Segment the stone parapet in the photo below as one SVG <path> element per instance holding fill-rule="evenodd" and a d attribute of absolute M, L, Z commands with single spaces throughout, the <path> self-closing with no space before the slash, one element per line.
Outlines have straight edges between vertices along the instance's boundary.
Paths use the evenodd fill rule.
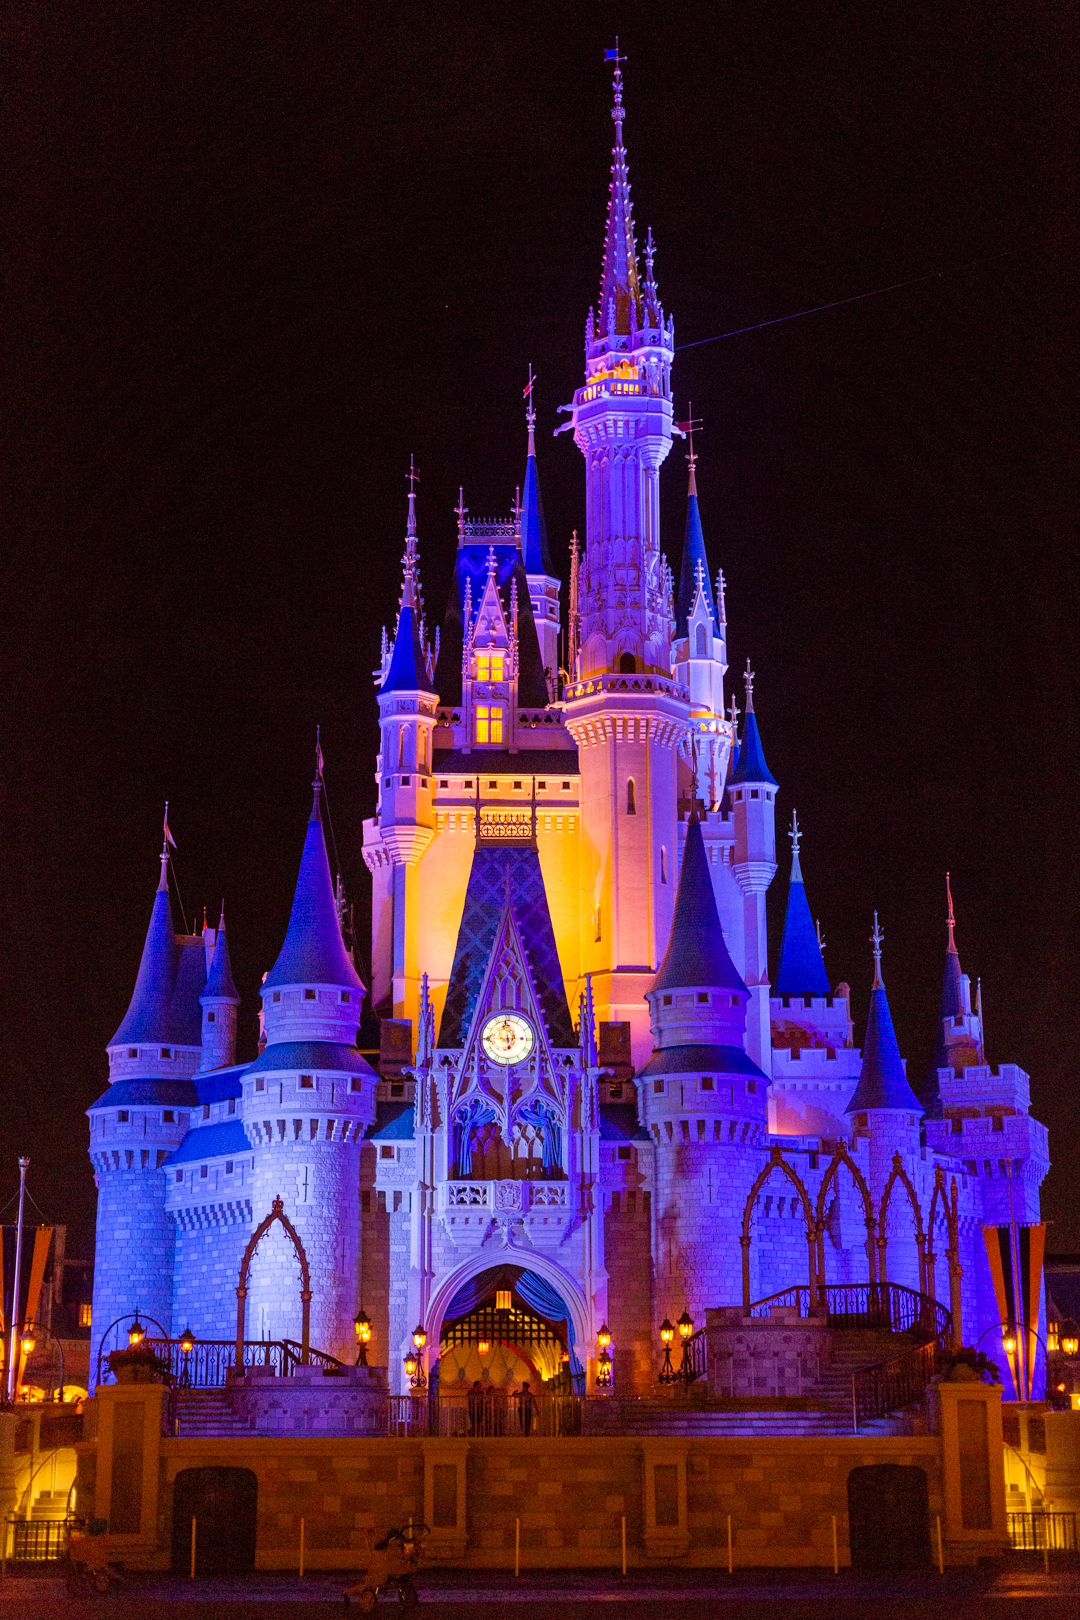
<path fill-rule="evenodd" d="M 326 1436 L 372 1436 L 382 1432 L 387 1390 L 385 1371 L 379 1368 L 351 1367 L 330 1376 L 317 1368 L 298 1368 L 290 1377 L 276 1377 L 254 1369 L 229 1384 L 228 1396 L 235 1415 L 248 1426 L 252 1434 L 273 1437 Z"/>
<path fill-rule="evenodd" d="M 814 1385 L 831 1359 L 833 1335 L 825 1310 L 816 1316 L 800 1316 L 796 1307 L 773 1307 L 767 1317 L 746 1315 L 738 1306 L 706 1310 L 706 1332 L 709 1393 L 718 1397 L 799 1397 Z"/>

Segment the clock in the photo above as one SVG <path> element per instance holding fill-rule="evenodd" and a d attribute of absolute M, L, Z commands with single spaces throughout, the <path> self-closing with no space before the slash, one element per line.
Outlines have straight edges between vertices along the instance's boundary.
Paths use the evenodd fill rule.
<path fill-rule="evenodd" d="M 481 1038 L 484 1049 L 489 1058 L 498 1064 L 509 1067 L 525 1060 L 532 1051 L 535 1041 L 533 1029 L 527 1020 L 519 1014 L 500 1012 L 489 1018 L 482 1029 Z"/>

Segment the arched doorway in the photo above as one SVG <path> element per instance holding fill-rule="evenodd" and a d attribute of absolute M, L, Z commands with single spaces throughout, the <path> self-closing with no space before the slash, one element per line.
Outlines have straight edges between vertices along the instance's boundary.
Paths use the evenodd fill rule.
<path fill-rule="evenodd" d="M 927 1567 L 931 1560 L 927 1475 L 920 1467 L 893 1464 L 878 1464 L 851 1469 L 847 1483 L 851 1564 L 854 1568 L 895 1570 Z"/>
<path fill-rule="evenodd" d="M 175 1478 L 173 1496 L 172 1573 L 187 1575 L 191 1569 L 192 1520 L 195 1524 L 195 1572 L 197 1576 L 229 1576 L 253 1572 L 255 1565 L 257 1510 L 257 1479 L 255 1473 L 245 1468 L 208 1467 L 182 1470 Z"/>

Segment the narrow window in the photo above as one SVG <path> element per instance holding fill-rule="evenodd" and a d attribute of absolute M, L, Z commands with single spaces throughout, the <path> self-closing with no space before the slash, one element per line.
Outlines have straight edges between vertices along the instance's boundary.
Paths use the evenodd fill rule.
<path fill-rule="evenodd" d="M 200 1168 L 200 1178 L 203 1179 L 207 1178 L 208 1174 L 208 1166 L 203 1164 Z"/>
<path fill-rule="evenodd" d="M 280 992 L 275 990 L 273 993 L 273 1001 L 275 1004 L 280 1002 L 281 998 Z"/>
<path fill-rule="evenodd" d="M 426 769 L 427 757 L 427 736 L 426 731 L 421 730 L 418 740 L 419 744 L 417 764 L 420 770 Z"/>
<path fill-rule="evenodd" d="M 183 1170 L 176 1170 L 175 1173 L 175 1179 L 174 1177 L 176 1183 L 182 1183 L 183 1179 Z"/>
<path fill-rule="evenodd" d="M 265 1077 L 256 1077 L 255 1086 L 256 1093 L 265 1091 Z"/>
<path fill-rule="evenodd" d="M 342 1003 L 346 1004 L 350 1003 L 351 995 L 350 991 L 343 991 L 340 998 Z"/>
<path fill-rule="evenodd" d="M 636 815 L 636 802 L 635 783 L 633 778 L 627 778 L 626 801 L 626 813 L 629 815 Z"/>
<path fill-rule="evenodd" d="M 707 635 L 706 628 L 703 624 L 699 624 L 696 631 L 696 653 L 698 657 L 703 657 L 707 656 Z"/>
<path fill-rule="evenodd" d="M 216 1022 L 216 1015 L 214 1011 L 207 1011 L 207 1024 L 213 1024 Z"/>
<path fill-rule="evenodd" d="M 666 850 L 666 846 L 661 846 L 660 853 L 660 880 L 662 884 L 667 884 L 667 871 Z"/>
<path fill-rule="evenodd" d="M 120 1110 L 117 1115 L 118 1123 L 125 1123 L 129 1121 L 129 1111 L 125 1110 Z"/>
<path fill-rule="evenodd" d="M 208 1120 L 210 1117 L 210 1106 L 208 1103 L 203 1105 L 202 1110 L 202 1116 L 204 1120 Z"/>
<path fill-rule="evenodd" d="M 234 1173 L 234 1161 L 226 1161 L 225 1166 L 225 1171 L 226 1175 L 230 1175 Z"/>
<path fill-rule="evenodd" d="M 663 997 L 663 1006 L 672 1006 L 672 996 L 669 994 L 665 994 Z"/>
<path fill-rule="evenodd" d="M 229 1115 L 235 1115 L 236 1109 L 236 1098 L 232 1098 L 228 1100 L 228 1106 L 227 1111 Z"/>
<path fill-rule="evenodd" d="M 397 769 L 402 771 L 404 764 L 404 727 L 398 727 L 398 734 Z"/>
<path fill-rule="evenodd" d="M 664 1080 L 654 1080 L 654 1095 L 664 1095 Z"/>
<path fill-rule="evenodd" d="M 92 1324 L 92 1307 L 90 1303 L 86 1302 L 81 1302 L 79 1306 L 78 1315 L 78 1325 L 82 1328 L 89 1328 Z"/>
<path fill-rule="evenodd" d="M 749 1080 L 747 1083 L 747 1092 L 751 1094 L 756 1094 L 756 1080 Z"/>
<path fill-rule="evenodd" d="M 962 1134 L 963 1126 L 962 1118 L 958 1116 L 953 1116 L 951 1124 L 952 1134 Z"/>
<path fill-rule="evenodd" d="M 353 1093 L 358 1093 L 362 1091 L 362 1080 L 358 1077 L 352 1077 L 350 1084 L 350 1091 Z"/>
<path fill-rule="evenodd" d="M 1002 1115 L 994 1115 L 992 1118 L 992 1130 L 998 1132 L 1004 1130 L 1004 1120 Z"/>
<path fill-rule="evenodd" d="M 619 665 L 619 672 L 623 674 L 632 674 L 636 672 L 637 665 L 635 656 L 631 653 L 624 653 L 620 656 Z"/>

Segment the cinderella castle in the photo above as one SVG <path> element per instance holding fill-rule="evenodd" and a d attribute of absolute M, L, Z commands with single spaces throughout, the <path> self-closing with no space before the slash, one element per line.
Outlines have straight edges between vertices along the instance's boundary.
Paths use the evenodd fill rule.
<path fill-rule="evenodd" d="M 157 1332 L 206 1340 L 299 1341 L 351 1363 L 357 1314 L 371 1322 L 370 1360 L 398 1391 L 417 1336 L 425 1375 L 446 1385 L 595 1384 L 606 1337 L 615 1392 L 655 1391 L 663 1319 L 780 1299 L 811 1305 L 839 1285 L 896 1284 L 951 1311 L 954 1340 L 1000 1352 L 1001 1312 L 981 1227 L 1036 1224 L 1049 1149 L 1020 1068 L 986 1060 L 979 1000 L 957 956 L 950 898 L 934 1062 L 926 1076 L 908 1077 L 891 1017 L 876 918 L 857 1031 L 850 986 L 830 983 L 804 882 L 825 887 L 792 831 L 780 960 L 769 962 L 765 905 L 777 870 L 776 795 L 748 668 L 738 706 L 728 690 L 724 575 L 710 570 L 691 454 L 685 530 L 674 568 L 661 544 L 659 478 L 674 441 L 674 321 L 660 301 L 651 231 L 641 254 L 631 212 L 620 65 L 615 65 L 613 154 L 599 302 L 586 318 L 584 379 L 564 411 L 585 468 L 584 542 L 572 539 L 566 604 L 544 527 L 530 387 L 523 491 L 506 521 L 475 521 L 460 500 L 453 590 L 437 630 L 424 615 L 413 485 L 408 496 L 400 609 L 376 670 L 378 801 L 362 846 L 372 885 L 371 986 L 361 983 L 323 833 L 321 757 L 286 937 L 262 983 L 258 1056 L 237 1062 L 237 1009 L 225 926 L 176 934 L 165 854 L 131 1003 L 109 1045 L 110 1086 L 88 1112 L 98 1203 L 93 1321 L 96 1353 L 112 1324 L 138 1309 Z"/>

